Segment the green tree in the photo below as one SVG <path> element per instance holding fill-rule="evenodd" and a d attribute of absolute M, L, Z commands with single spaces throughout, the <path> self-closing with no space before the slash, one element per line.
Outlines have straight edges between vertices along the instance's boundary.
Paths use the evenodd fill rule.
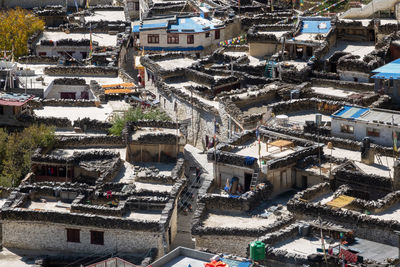
<path fill-rule="evenodd" d="M 158 108 L 152 108 L 142 109 L 139 105 L 138 107 L 130 109 L 121 116 L 118 114 L 113 120 L 111 129 L 110 127 L 110 132 L 112 135 L 121 136 L 124 127 L 127 122 L 133 121 L 146 120 L 167 121 L 171 121 L 171 118 L 163 111 Z"/>
<path fill-rule="evenodd" d="M 31 166 L 31 157 L 34 150 L 40 147 L 45 148 L 51 148 L 54 144 L 55 141 L 54 128 L 42 125 L 39 126 L 33 125 L 20 132 L 11 133 L 7 135 L 2 129 L 0 132 L 0 145 L 3 140 L 3 149 L 0 149 L 0 185 L 5 186 L 18 186 L 22 178 L 23 178 L 29 173 Z"/>
<path fill-rule="evenodd" d="M 26 10 L 19 8 L 15 8 L 0 12 L 0 49 L 8 50 L 9 51 L 14 50 L 14 56 L 18 57 L 24 55 L 28 52 L 27 42 L 29 37 L 34 33 L 38 31 L 43 31 L 45 23 L 39 18 L 30 12 Z"/>

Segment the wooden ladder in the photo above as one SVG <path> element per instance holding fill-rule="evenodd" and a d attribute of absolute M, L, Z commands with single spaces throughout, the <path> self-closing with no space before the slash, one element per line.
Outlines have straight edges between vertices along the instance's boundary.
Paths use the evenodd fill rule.
<path fill-rule="evenodd" d="M 258 181 L 259 173 L 259 169 L 257 169 L 253 172 L 251 181 L 250 185 L 250 189 L 251 191 L 255 191 Z"/>

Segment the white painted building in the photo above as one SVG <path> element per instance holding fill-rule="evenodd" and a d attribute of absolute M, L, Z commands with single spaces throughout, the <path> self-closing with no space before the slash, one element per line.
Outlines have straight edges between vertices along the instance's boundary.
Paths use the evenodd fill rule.
<path fill-rule="evenodd" d="M 202 17 L 182 17 L 173 16 L 165 18 L 137 21 L 132 24 L 133 33 L 137 39 L 136 44 L 143 49 L 147 51 L 170 51 L 193 52 L 199 53 L 208 48 L 219 43 L 220 42 L 225 39 L 225 26 L 223 22 L 219 20 Z"/>
<path fill-rule="evenodd" d="M 400 112 L 390 110 L 363 108 L 364 107 L 345 106 L 332 115 L 331 130 L 332 135 L 338 137 L 360 141 L 367 136 L 373 143 L 386 146 L 393 146 L 393 132 L 396 132 L 398 137 L 400 133 Z"/>
<path fill-rule="evenodd" d="M 90 37 L 90 33 L 77 33 L 55 32 L 47 32 L 45 31 L 39 39 L 36 45 L 36 55 L 49 57 L 56 56 L 64 56 L 68 58 L 72 57 L 78 60 L 86 59 L 89 55 L 90 47 L 89 43 Z M 92 36 L 93 46 L 106 47 L 112 47 L 117 46 L 117 35 L 112 35 L 104 33 L 93 33 Z M 68 42 L 67 40 L 72 40 Z"/>

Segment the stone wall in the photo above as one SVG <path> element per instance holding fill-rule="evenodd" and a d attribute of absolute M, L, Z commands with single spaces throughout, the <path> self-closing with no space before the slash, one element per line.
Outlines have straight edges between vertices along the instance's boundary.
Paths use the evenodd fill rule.
<path fill-rule="evenodd" d="M 44 70 L 44 74 L 51 76 L 80 76 L 101 77 L 117 77 L 118 75 L 118 68 L 114 67 L 81 67 L 77 66 L 71 67 L 58 66 L 56 67 L 46 67 Z"/>
<path fill-rule="evenodd" d="M 75 137 L 67 136 L 62 137 L 58 137 L 56 142 L 55 147 L 60 148 L 68 149 L 69 148 L 90 148 L 97 147 L 101 148 L 108 147 L 125 147 L 125 142 L 121 137 L 115 136 L 73 136 Z"/>
<path fill-rule="evenodd" d="M 57 64 L 59 59 L 59 57 L 47 57 L 32 55 L 27 55 L 29 56 L 25 56 L 19 57 L 18 61 L 22 64 Z"/>
<path fill-rule="evenodd" d="M 9 211 L 3 211 L 3 219 L 7 220 L 3 222 L 3 246 L 10 248 L 18 248 L 32 250 L 56 250 L 65 252 L 84 253 L 107 253 L 114 252 L 145 253 L 150 249 L 154 247 L 162 250 L 161 241 L 161 236 L 158 231 L 156 222 L 153 226 L 142 230 L 125 229 L 118 229 L 118 224 L 112 225 L 106 222 L 117 223 L 111 219 L 104 220 L 105 224 L 97 226 L 90 226 L 90 217 L 86 215 L 89 224 L 77 225 L 68 224 L 68 220 L 57 223 L 50 222 L 50 220 L 46 220 L 46 225 L 36 219 L 27 221 L 20 217 L 25 216 L 29 211 L 23 213 L 15 212 L 16 218 L 9 218 Z M 104 245 L 93 245 L 90 241 L 90 231 L 94 230 L 104 232 Z M 66 228 L 71 228 L 80 229 L 80 243 L 67 242 L 67 237 Z M 42 219 L 43 212 L 36 212 L 38 219 Z M 68 217 L 72 219 L 77 215 L 69 215 Z M 52 215 L 48 214 L 47 219 Z M 132 226 L 136 223 L 131 222 Z"/>

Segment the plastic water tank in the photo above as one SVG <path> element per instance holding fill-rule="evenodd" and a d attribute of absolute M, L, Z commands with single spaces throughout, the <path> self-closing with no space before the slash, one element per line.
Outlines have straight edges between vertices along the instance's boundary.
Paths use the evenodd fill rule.
<path fill-rule="evenodd" d="M 250 258 L 255 261 L 264 260 L 265 258 L 265 245 L 263 242 L 259 241 L 252 241 L 250 245 Z"/>

